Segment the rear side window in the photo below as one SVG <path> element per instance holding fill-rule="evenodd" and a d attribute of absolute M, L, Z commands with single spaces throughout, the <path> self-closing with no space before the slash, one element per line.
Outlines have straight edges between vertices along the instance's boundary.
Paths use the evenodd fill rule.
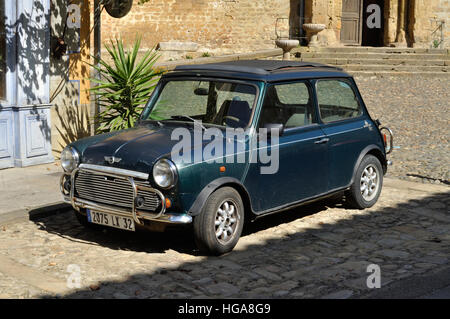
<path fill-rule="evenodd" d="M 344 80 L 318 80 L 316 87 L 317 95 L 321 119 L 324 123 L 328 123 L 353 118 L 362 115 L 362 108 L 350 84 Z"/>

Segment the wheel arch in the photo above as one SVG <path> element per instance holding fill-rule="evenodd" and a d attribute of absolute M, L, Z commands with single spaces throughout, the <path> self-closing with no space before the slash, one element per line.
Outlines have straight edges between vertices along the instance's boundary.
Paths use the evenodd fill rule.
<path fill-rule="evenodd" d="M 254 214 L 251 206 L 250 195 L 245 187 L 238 179 L 230 177 L 222 177 L 211 182 L 206 186 L 202 190 L 199 194 L 194 202 L 191 206 L 188 212 L 191 216 L 195 216 L 199 214 L 202 210 L 208 198 L 212 193 L 218 189 L 226 186 L 234 188 L 238 192 L 241 197 L 244 207 L 245 212 L 251 212 L 250 216 Z M 249 214 L 245 214 L 246 218 L 247 218 Z"/>
<path fill-rule="evenodd" d="M 383 174 L 385 174 L 387 170 L 387 161 L 384 152 L 376 145 L 370 145 L 363 149 L 358 158 L 355 164 L 353 171 L 352 179 L 350 185 L 353 184 L 356 172 L 359 166 L 363 159 L 366 155 L 372 155 L 376 157 L 380 162 L 383 170 Z"/>

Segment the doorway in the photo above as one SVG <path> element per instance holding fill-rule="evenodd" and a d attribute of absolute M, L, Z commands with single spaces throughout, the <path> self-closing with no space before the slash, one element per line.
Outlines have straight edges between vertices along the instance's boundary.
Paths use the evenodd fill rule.
<path fill-rule="evenodd" d="M 343 0 L 342 4 L 341 41 L 344 45 L 369 46 L 379 47 L 384 45 L 384 0 Z"/>
<path fill-rule="evenodd" d="M 384 20 L 383 16 L 384 10 L 384 0 L 363 0 L 363 10 L 362 14 L 363 18 L 362 29 L 362 40 L 361 45 L 364 46 L 380 47 L 384 45 Z"/>

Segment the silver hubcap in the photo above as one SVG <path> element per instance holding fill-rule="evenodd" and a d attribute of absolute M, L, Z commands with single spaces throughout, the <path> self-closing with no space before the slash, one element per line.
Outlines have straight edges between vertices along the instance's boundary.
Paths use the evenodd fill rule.
<path fill-rule="evenodd" d="M 216 237 L 220 243 L 228 243 L 233 238 L 236 231 L 239 217 L 238 215 L 237 206 L 234 202 L 230 200 L 225 200 L 219 207 L 216 213 L 215 224 L 215 231 Z"/>
<path fill-rule="evenodd" d="M 370 201 L 374 199 L 377 193 L 379 186 L 379 174 L 377 169 L 374 165 L 370 164 L 364 170 L 361 176 L 360 187 L 362 197 L 366 201 Z"/>

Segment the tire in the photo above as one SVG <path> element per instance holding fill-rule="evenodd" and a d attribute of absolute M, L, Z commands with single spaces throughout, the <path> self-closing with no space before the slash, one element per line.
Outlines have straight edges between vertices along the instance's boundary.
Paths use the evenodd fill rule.
<path fill-rule="evenodd" d="M 346 201 L 352 208 L 363 209 L 372 207 L 377 201 L 380 195 L 383 183 L 383 170 L 380 161 L 374 155 L 366 155 L 361 162 L 357 169 L 354 177 L 354 181 L 350 189 L 346 193 Z"/>
<path fill-rule="evenodd" d="M 244 206 L 241 198 L 238 192 L 233 187 L 223 187 L 213 192 L 207 200 L 200 214 L 194 218 L 193 224 L 195 241 L 198 247 L 202 252 L 213 255 L 221 255 L 230 251 L 235 247 L 241 235 L 244 222 Z"/>

